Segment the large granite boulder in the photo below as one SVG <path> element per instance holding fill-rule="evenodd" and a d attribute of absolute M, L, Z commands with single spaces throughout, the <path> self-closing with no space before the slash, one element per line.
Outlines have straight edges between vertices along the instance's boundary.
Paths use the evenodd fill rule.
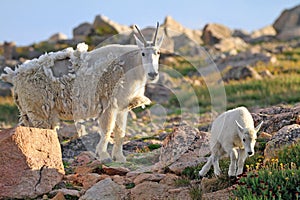
<path fill-rule="evenodd" d="M 12 129 L 4 130 L 0 133 L 0 198 L 20 198 L 25 199 L 30 198 L 34 198 L 42 194 L 50 192 L 53 187 L 62 180 L 64 174 L 64 170 L 60 145 L 56 132 L 52 130 L 23 127 L 20 126 Z"/>
<path fill-rule="evenodd" d="M 223 39 L 228 38 L 232 36 L 232 31 L 227 27 L 223 25 L 219 24 L 218 24 L 213 23 L 205 25 L 205 26 L 203 30 L 202 41 L 203 39 L 204 44 L 209 45 L 213 45 L 218 43 Z"/>
<path fill-rule="evenodd" d="M 297 6 L 293 8 L 284 10 L 281 14 L 276 20 L 273 25 L 273 26 L 277 32 L 277 38 L 281 39 L 282 40 L 287 40 L 295 38 L 300 37 L 300 5 Z"/>

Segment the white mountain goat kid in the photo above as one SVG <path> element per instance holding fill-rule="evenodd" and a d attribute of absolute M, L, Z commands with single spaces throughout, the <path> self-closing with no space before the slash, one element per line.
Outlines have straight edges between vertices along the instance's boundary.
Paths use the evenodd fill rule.
<path fill-rule="evenodd" d="M 114 134 L 114 145 L 112 153 L 112 158 L 117 161 L 124 162 L 127 160 L 123 154 L 123 142 L 126 127 L 128 111 L 133 108 L 146 105 L 151 102 L 148 98 L 144 96 L 145 86 L 148 81 L 156 81 L 158 78 L 158 73 L 160 49 L 163 39 L 163 35 L 157 42 L 157 35 L 159 24 L 157 26 L 153 41 L 146 41 L 140 30 L 136 27 L 142 40 L 141 42 L 134 34 L 137 45 L 109 45 L 87 52 L 87 45 L 80 43 L 75 51 L 71 48 L 66 49 L 62 51 L 43 55 L 24 64 L 13 70 L 9 68 L 5 68 L 6 74 L 2 74 L 2 79 L 13 84 L 14 98 L 15 102 L 20 110 L 21 124 L 27 126 L 43 128 L 55 128 L 60 119 L 65 120 L 73 120 L 78 121 L 82 119 L 96 119 L 99 123 L 101 137 L 96 149 L 96 153 L 103 162 L 111 161 L 111 158 L 107 151 L 107 147 L 112 131 Z"/>
<path fill-rule="evenodd" d="M 228 176 L 235 176 L 239 175 L 243 173 L 244 162 L 248 156 L 254 156 L 254 147 L 256 142 L 257 134 L 263 122 L 261 122 L 258 126 L 254 128 L 254 124 L 253 119 L 249 111 L 244 107 L 239 107 L 234 109 L 226 111 L 215 119 L 212 125 L 211 132 L 210 146 L 211 154 L 207 162 L 203 167 L 199 173 L 199 176 L 203 178 L 213 164 L 214 170 L 214 175 L 219 176 L 221 172 L 219 165 L 219 159 L 225 155 L 229 155 L 231 162 L 229 167 Z"/>

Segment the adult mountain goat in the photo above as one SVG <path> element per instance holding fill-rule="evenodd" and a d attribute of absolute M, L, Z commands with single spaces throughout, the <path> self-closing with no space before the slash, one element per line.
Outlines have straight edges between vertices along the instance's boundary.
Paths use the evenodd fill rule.
<path fill-rule="evenodd" d="M 13 84 L 14 98 L 15 102 L 20 110 L 21 124 L 27 126 L 43 128 L 55 128 L 59 120 L 73 120 L 77 121 L 91 118 L 98 120 L 100 127 L 100 132 L 101 138 L 96 148 L 96 153 L 103 162 L 110 161 L 111 158 L 107 151 L 107 147 L 112 131 L 114 134 L 114 145 L 112 153 L 112 158 L 117 161 L 124 162 L 127 160 L 123 154 L 123 141 L 125 133 L 128 111 L 135 107 L 147 105 L 151 102 L 148 98 L 144 96 L 145 86 L 148 81 L 154 81 L 158 79 L 158 72 L 160 49 L 163 39 L 163 35 L 157 42 L 157 34 L 159 26 L 157 22 L 157 26 L 153 41 L 146 41 L 143 35 L 137 27 L 136 28 L 142 40 L 141 42 L 134 34 L 137 45 L 108 45 L 98 49 L 88 52 L 86 44 L 79 44 L 76 51 L 70 48 L 58 52 L 46 54 L 21 65 L 13 71 L 9 68 L 5 68 L 6 74 L 2 74 L 2 79 Z"/>
<path fill-rule="evenodd" d="M 219 176 L 221 172 L 219 165 L 219 158 L 225 155 L 229 155 L 231 162 L 229 167 L 228 176 L 234 176 L 242 174 L 243 172 L 244 163 L 247 157 L 254 155 L 254 147 L 256 142 L 257 134 L 263 122 L 261 122 L 258 126 L 254 128 L 254 124 L 253 119 L 249 111 L 244 107 L 240 107 L 233 109 L 226 112 L 217 117 L 212 124 L 211 133 L 210 145 L 211 155 L 208 160 L 199 173 L 199 176 L 202 177 L 207 173 L 213 164 L 214 170 L 214 174 Z"/>

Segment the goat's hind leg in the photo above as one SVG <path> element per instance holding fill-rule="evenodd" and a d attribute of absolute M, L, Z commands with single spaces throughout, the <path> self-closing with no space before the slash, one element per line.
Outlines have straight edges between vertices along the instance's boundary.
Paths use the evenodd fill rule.
<path fill-rule="evenodd" d="M 123 143 L 125 135 L 125 131 L 126 127 L 127 119 L 128 112 L 126 111 L 118 113 L 114 130 L 114 140 L 115 142 L 113 148 L 112 154 L 112 158 L 118 162 L 126 162 L 126 158 L 123 154 Z"/>
<path fill-rule="evenodd" d="M 207 163 L 205 164 L 199 172 L 199 177 L 204 177 L 210 169 L 212 165 L 213 157 L 213 155 L 211 155 L 208 159 Z"/>
<path fill-rule="evenodd" d="M 110 139 L 110 137 L 114 127 L 115 127 L 116 115 L 117 111 L 113 108 L 109 108 L 105 110 L 105 111 L 101 116 L 99 120 L 100 128 L 100 141 L 97 146 L 96 149 L 96 155 L 100 157 L 100 161 L 104 163 L 111 162 L 112 160 L 107 150 L 108 143 Z"/>

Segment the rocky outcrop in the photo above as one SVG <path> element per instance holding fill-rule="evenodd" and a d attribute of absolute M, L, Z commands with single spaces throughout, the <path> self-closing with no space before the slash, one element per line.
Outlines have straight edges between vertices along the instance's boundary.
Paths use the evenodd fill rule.
<path fill-rule="evenodd" d="M 232 32 L 231 31 L 228 27 L 225 26 L 220 24 L 216 24 L 212 23 L 213 24 L 208 24 L 204 27 L 203 32 L 202 39 L 204 43 L 204 44 L 208 45 L 212 45 L 211 46 L 218 43 L 222 40 L 226 38 L 232 37 L 231 36 Z"/>
<path fill-rule="evenodd" d="M 87 37 L 88 36 L 93 32 L 93 28 L 92 24 L 91 24 L 87 22 L 86 22 L 84 23 L 83 23 L 79 25 L 73 29 L 73 39 L 76 41 L 80 41 L 78 42 L 85 41 Z"/>
<path fill-rule="evenodd" d="M 269 25 L 267 26 L 266 26 L 260 29 L 256 30 L 251 33 L 251 37 L 253 38 L 257 38 L 265 36 L 274 36 L 276 35 L 276 31 L 273 26 Z"/>
<path fill-rule="evenodd" d="M 291 125 L 285 126 L 278 131 L 271 139 L 266 145 L 266 147 L 264 151 L 265 160 L 268 160 L 276 157 L 278 150 L 286 145 L 288 145 L 295 144 L 300 142 L 300 125 L 298 124 L 293 124 Z"/>
<path fill-rule="evenodd" d="M 51 43 L 56 43 L 63 40 L 67 40 L 68 39 L 67 35 L 66 35 L 62 33 L 55 33 L 57 34 L 53 34 L 53 35 L 49 37 L 48 42 Z"/>
<path fill-rule="evenodd" d="M 17 127 L 17 128 L 5 130 L 0 133 L 0 169 L 1 167 L 0 176 L 0 198 L 34 198 L 41 194 L 48 193 L 55 185 L 61 181 L 64 173 L 64 168 L 62 162 L 61 148 L 55 131 L 34 128 L 22 127 Z"/>
<path fill-rule="evenodd" d="M 297 6 L 293 8 L 284 10 L 281 14 L 276 20 L 273 25 L 273 26 L 277 32 L 277 38 L 281 39 L 282 40 L 289 40 L 295 38 L 300 37 L 300 23 L 299 25 L 300 17 L 300 5 Z"/>
<path fill-rule="evenodd" d="M 111 35 L 118 34 L 123 32 L 127 32 L 133 30 L 129 27 L 124 25 L 121 25 L 111 20 L 107 17 L 102 15 L 97 15 L 94 20 L 93 24 L 93 28 L 96 34 L 97 33 L 99 35 Z"/>
<path fill-rule="evenodd" d="M 202 39 L 201 41 L 202 31 L 198 30 L 193 30 L 185 27 L 181 24 L 175 20 L 170 16 L 166 16 L 165 20 L 164 21 L 163 26 L 165 29 L 166 34 L 168 37 L 172 37 L 177 36 L 184 34 L 185 35 L 192 40 L 199 44 L 201 44 L 203 43 Z"/>

